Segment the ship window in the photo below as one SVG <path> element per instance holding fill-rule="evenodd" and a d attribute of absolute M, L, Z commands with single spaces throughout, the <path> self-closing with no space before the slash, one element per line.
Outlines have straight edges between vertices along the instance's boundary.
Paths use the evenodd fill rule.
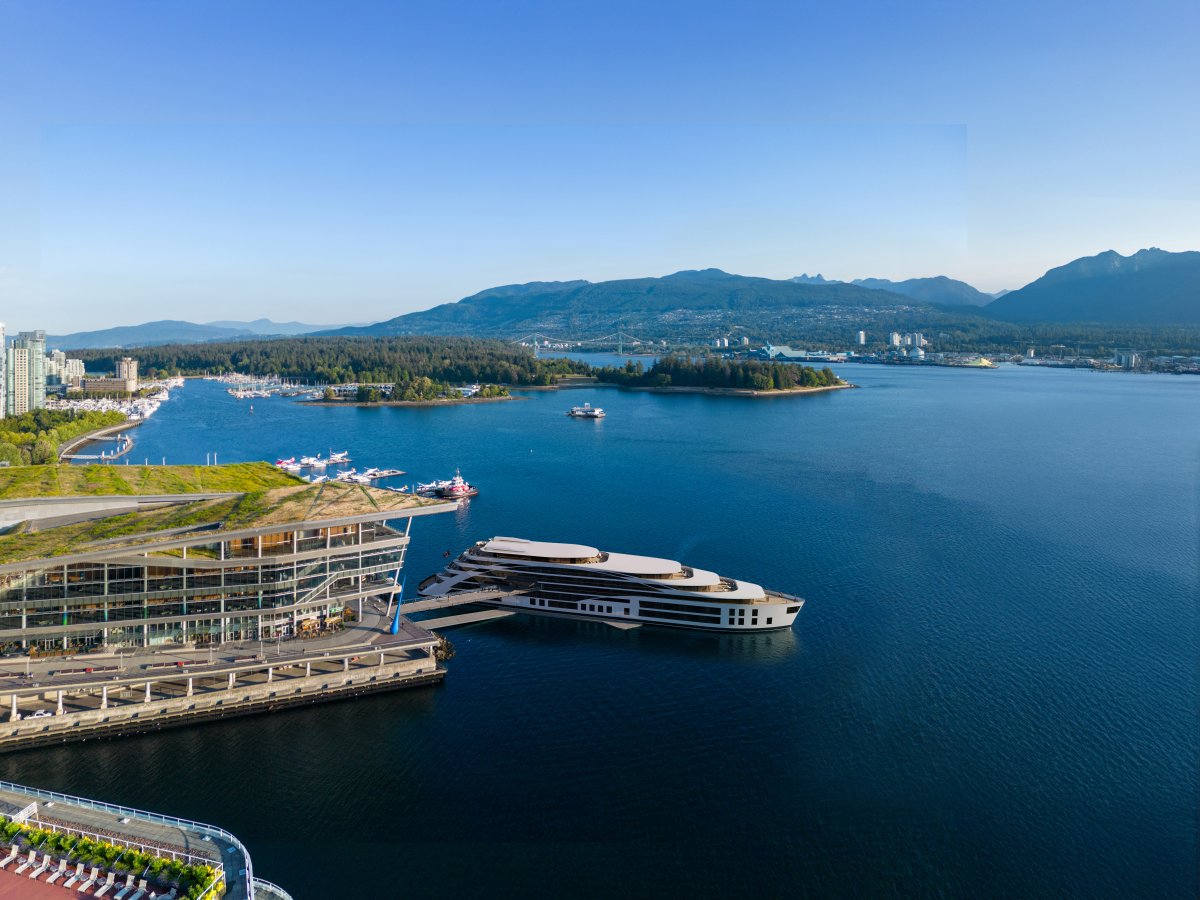
<path fill-rule="evenodd" d="M 769 625 L 773 623 L 773 618 L 769 616 L 766 620 L 766 625 L 767 623 Z"/>
<path fill-rule="evenodd" d="M 627 606 L 624 610 L 624 614 L 628 616 L 630 613 L 630 611 L 628 607 Z"/>
<path fill-rule="evenodd" d="M 786 612 L 789 614 L 798 613 L 801 607 L 798 606 L 793 606 L 787 608 Z"/>

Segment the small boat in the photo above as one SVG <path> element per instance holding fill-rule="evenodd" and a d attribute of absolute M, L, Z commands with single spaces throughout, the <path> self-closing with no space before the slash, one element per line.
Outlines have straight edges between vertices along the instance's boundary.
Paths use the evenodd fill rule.
<path fill-rule="evenodd" d="M 339 464 L 352 462 L 349 456 L 349 451 L 340 451 L 338 452 L 330 451 L 328 459 L 328 462 L 332 464 Z"/>
<path fill-rule="evenodd" d="M 276 460 L 275 466 L 285 469 L 295 464 L 295 457 L 285 459 L 281 458 Z"/>
<path fill-rule="evenodd" d="M 327 463 L 318 456 L 305 456 L 300 459 L 300 464 L 305 467 L 316 468 L 324 468 Z"/>
<path fill-rule="evenodd" d="M 570 417 L 596 419 L 602 418 L 607 415 L 602 408 L 596 407 L 592 407 L 590 403 L 586 403 L 582 406 L 575 406 L 566 414 Z"/>

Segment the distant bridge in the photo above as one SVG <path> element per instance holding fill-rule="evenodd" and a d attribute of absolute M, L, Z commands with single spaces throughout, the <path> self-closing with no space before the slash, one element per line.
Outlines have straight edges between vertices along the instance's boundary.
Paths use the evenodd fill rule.
<path fill-rule="evenodd" d="M 590 348 L 616 345 L 619 353 L 623 352 L 626 344 L 631 346 L 648 345 L 652 342 L 620 330 L 600 337 L 587 338 L 567 337 L 555 337 L 539 332 L 528 333 L 511 341 L 512 344 L 530 345 L 536 346 L 541 343 L 573 345 Z"/>

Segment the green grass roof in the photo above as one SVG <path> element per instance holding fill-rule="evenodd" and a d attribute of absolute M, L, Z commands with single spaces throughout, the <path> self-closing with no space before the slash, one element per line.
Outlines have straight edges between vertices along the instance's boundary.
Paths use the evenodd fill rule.
<path fill-rule="evenodd" d="M 305 484 L 302 480 L 268 463 L 259 462 L 216 466 L 52 465 L 21 466 L 0 468 L 0 500 L 48 497 L 175 494 L 203 492 L 220 492 L 241 493 Z"/>
<path fill-rule="evenodd" d="M 401 515 L 406 510 L 439 502 L 359 485 L 330 482 L 312 485 L 264 463 L 209 467 L 59 466 L 29 466 L 0 471 L 0 500 L 47 497 L 184 494 L 168 505 L 56 525 L 29 520 L 0 535 L 0 565 L 133 546 L 175 537 L 169 532 L 204 528 L 203 537 L 214 539 L 227 532 L 303 522 L 319 522 L 382 513 Z M 235 496 L 188 500 L 186 493 L 227 492 Z M 194 535 L 179 534 L 181 541 Z"/>

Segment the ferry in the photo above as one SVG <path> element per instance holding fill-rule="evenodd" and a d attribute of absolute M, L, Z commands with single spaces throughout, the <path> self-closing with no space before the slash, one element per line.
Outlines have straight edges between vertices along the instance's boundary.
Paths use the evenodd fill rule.
<path fill-rule="evenodd" d="M 615 624 L 652 624 L 720 631 L 759 631 L 790 628 L 804 603 L 804 599 L 764 589 L 759 585 L 722 576 L 665 559 L 606 552 L 584 545 L 535 541 L 511 537 L 495 537 L 469 547 L 442 572 L 423 580 L 419 587 L 420 596 L 433 598 L 480 592 L 479 603 L 522 612 L 600 620 Z"/>
<path fill-rule="evenodd" d="M 583 406 L 575 406 L 566 414 L 570 417 L 596 419 L 602 418 L 607 415 L 602 408 L 597 407 L 593 407 L 588 403 L 584 403 Z"/>

